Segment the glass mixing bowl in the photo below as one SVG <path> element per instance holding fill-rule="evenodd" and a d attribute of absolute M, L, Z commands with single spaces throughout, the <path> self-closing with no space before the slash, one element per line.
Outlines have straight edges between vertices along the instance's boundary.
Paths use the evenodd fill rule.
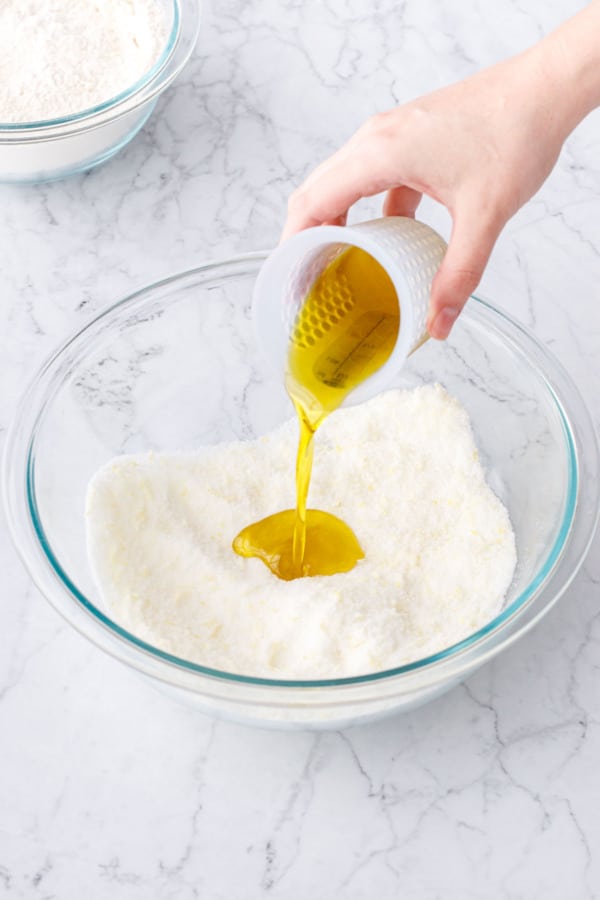
<path fill-rule="evenodd" d="M 7 440 L 4 464 L 4 485 L 7 514 L 14 541 L 35 583 L 56 609 L 86 637 L 157 684 L 212 714 L 265 725 L 336 728 L 406 709 L 436 697 L 528 631 L 564 592 L 581 564 L 592 537 L 598 515 L 598 450 L 593 427 L 580 395 L 559 363 L 521 326 L 485 301 L 473 297 L 447 343 L 430 342 L 412 356 L 394 383 L 405 388 L 437 380 L 466 405 L 491 485 L 508 507 L 516 536 L 519 563 L 502 612 L 475 634 L 435 655 L 390 671 L 335 680 L 287 681 L 248 677 L 202 667 L 148 645 L 115 623 L 100 597 L 88 566 L 84 521 L 86 485 L 96 470 L 114 455 L 148 450 L 169 451 L 261 435 L 293 414 L 281 379 L 266 372 L 253 338 L 250 305 L 253 284 L 264 255 L 256 254 L 202 267 L 161 281 L 111 306 L 68 341 L 44 365 L 26 391 Z"/>
<path fill-rule="evenodd" d="M 0 182 L 17 183 L 49 181 L 90 169 L 108 160 L 129 142 L 143 126 L 153 111 L 159 96 L 174 80 L 188 60 L 198 37 L 200 9 L 198 0 L 162 0 L 168 31 L 167 43 L 161 56 L 150 70 L 135 84 L 120 94 L 93 108 L 71 115 L 47 121 L 14 124 L 0 123 Z"/>

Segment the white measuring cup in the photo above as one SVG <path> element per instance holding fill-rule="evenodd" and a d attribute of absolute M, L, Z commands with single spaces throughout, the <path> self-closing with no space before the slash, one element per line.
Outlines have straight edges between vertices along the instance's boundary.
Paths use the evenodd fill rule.
<path fill-rule="evenodd" d="M 346 403 L 352 405 L 363 402 L 377 394 L 388 385 L 404 364 L 407 358 L 427 337 L 425 326 L 432 282 L 447 248 L 446 243 L 432 228 L 414 219 L 402 217 L 386 217 L 349 226 L 317 226 L 298 233 L 287 240 L 271 253 L 261 268 L 254 287 L 252 311 L 257 341 L 267 359 L 276 371 L 284 373 L 292 330 L 298 313 L 317 278 L 332 261 L 349 248 L 357 247 L 365 251 L 383 267 L 394 285 L 400 309 L 400 325 L 395 345 L 386 362 L 349 394 Z"/>

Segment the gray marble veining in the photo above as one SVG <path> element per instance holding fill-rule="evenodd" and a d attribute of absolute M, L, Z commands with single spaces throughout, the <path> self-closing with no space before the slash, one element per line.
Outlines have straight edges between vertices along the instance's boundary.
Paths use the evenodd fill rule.
<path fill-rule="evenodd" d="M 340 733 L 307 734 L 258 731 L 211 720 L 172 704 L 80 638 L 44 602 L 19 564 L 0 518 L 0 894 L 9 898 L 166 898 L 314 900 L 381 898 L 471 900 L 584 900 L 600 896 L 600 838 L 599 543 L 562 601 L 531 635 L 442 699 L 402 717 Z M 563 0 L 466 5 L 457 1 L 227 0 L 205 10 L 201 40 L 192 61 L 137 139 L 109 164 L 90 173 L 50 185 L 0 188 L 0 314 L 0 444 L 25 381 L 54 345 L 108 302 L 171 272 L 235 252 L 271 246 L 277 239 L 290 189 L 372 113 L 470 73 L 530 44 L 581 5 Z M 480 291 L 527 323 L 569 369 L 599 426 L 598 358 L 600 343 L 600 120 L 596 113 L 571 137 L 549 182 L 507 227 L 495 250 Z M 431 203 L 423 204 L 423 218 L 447 235 L 449 218 Z M 376 200 L 358 205 L 356 220 L 378 211 Z"/>

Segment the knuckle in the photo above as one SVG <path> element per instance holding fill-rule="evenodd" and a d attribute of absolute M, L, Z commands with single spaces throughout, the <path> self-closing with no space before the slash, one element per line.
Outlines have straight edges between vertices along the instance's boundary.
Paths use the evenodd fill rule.
<path fill-rule="evenodd" d="M 482 274 L 475 268 L 466 267 L 464 268 L 456 268 L 449 273 L 453 293 L 462 297 L 470 295 L 476 288 L 479 283 Z"/>
<path fill-rule="evenodd" d="M 384 136 L 389 132 L 391 124 L 391 118 L 392 114 L 389 112 L 380 112 L 382 113 L 377 113 L 368 118 L 361 129 L 364 135 L 368 137 L 379 137 Z"/>

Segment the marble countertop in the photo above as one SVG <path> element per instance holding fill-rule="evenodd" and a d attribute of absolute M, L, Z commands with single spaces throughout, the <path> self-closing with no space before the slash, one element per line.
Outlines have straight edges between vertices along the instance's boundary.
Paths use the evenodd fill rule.
<path fill-rule="evenodd" d="M 409 714 L 372 725 L 335 733 L 278 733 L 218 722 L 174 704 L 86 642 L 57 616 L 33 586 L 18 560 L 0 518 L 0 896 L 10 898 L 165 898 L 218 900 L 367 898 L 581 900 L 600 896 L 600 714 L 599 541 L 569 592 L 532 634 L 444 697 Z M 326 0 L 226 0 L 205 10 L 201 39 L 191 62 L 136 140 L 107 165 L 85 175 L 49 185 L 0 187 L 0 254 L 2 277 L 0 347 L 0 444 L 25 381 L 57 342 L 106 304 L 168 273 L 235 252 L 266 247 L 276 242 L 291 186 L 351 134 L 367 115 L 466 75 L 523 48 L 580 6 L 567 0 L 465 4 L 459 0 Z M 598 355 L 600 348 L 600 116 L 595 114 L 571 137 L 549 182 L 507 227 L 494 253 L 480 290 L 529 325 L 572 373 L 599 425 Z M 449 218 L 432 204 L 424 204 L 422 217 L 447 234 Z M 353 218 L 366 218 L 379 208 L 373 201 L 358 207 Z"/>

